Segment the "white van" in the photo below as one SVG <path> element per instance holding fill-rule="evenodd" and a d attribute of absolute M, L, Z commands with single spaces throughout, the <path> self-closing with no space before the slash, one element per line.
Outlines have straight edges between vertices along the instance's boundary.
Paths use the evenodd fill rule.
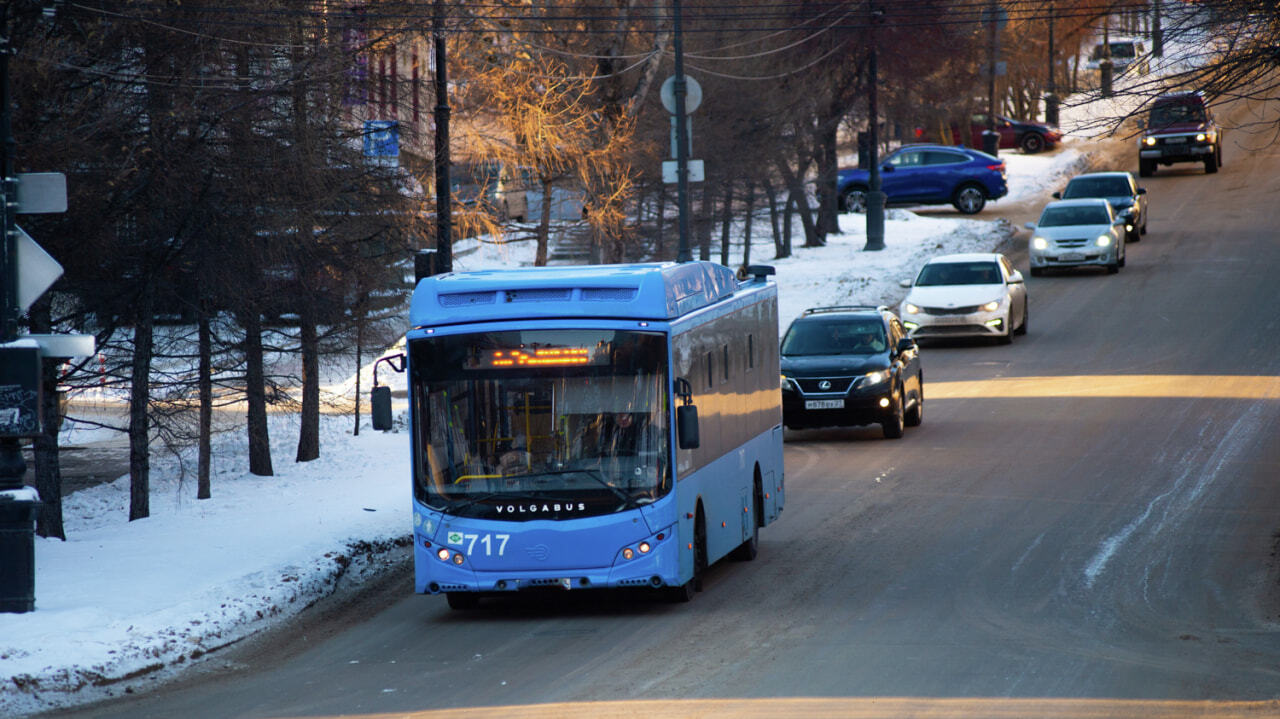
<path fill-rule="evenodd" d="M 1098 71 L 1102 60 L 1109 44 L 1110 54 L 1114 74 L 1119 75 L 1130 69 L 1140 75 L 1146 75 L 1149 71 L 1149 56 L 1142 40 L 1135 38 L 1111 38 L 1107 44 L 1100 40 L 1093 47 L 1086 65 L 1087 70 Z"/>

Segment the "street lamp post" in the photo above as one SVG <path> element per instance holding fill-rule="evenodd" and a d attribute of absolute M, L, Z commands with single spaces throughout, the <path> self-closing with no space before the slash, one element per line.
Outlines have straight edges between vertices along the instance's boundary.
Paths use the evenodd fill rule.
<path fill-rule="evenodd" d="M 885 195 L 882 190 L 878 149 L 878 82 L 877 49 L 875 29 L 877 17 L 881 14 L 872 1 L 870 16 L 870 53 L 868 68 L 870 77 L 869 90 L 869 139 L 868 143 L 869 185 L 866 207 L 866 241 L 863 251 L 879 251 L 885 249 L 884 238 L 884 225 Z"/>

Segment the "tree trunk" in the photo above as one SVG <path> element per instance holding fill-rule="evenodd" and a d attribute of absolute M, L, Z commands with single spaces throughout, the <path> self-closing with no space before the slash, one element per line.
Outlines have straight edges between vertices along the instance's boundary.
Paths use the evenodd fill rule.
<path fill-rule="evenodd" d="M 775 246 L 775 259 L 782 259 L 790 256 L 789 245 L 784 243 L 783 236 L 780 225 L 780 215 L 777 198 L 777 193 L 771 183 L 766 183 L 765 190 L 769 205 L 773 241 Z"/>
<path fill-rule="evenodd" d="M 41 419 L 43 432 L 33 440 L 33 450 L 35 485 L 41 500 L 36 522 L 36 533 L 42 537 L 55 537 L 65 541 L 61 495 L 62 491 L 59 457 L 59 429 L 62 417 L 58 394 L 58 367 L 61 362 L 59 358 L 43 358 L 41 370 L 42 394 Z M 52 333 L 50 302 L 46 294 L 32 305 L 29 316 L 32 333 Z"/>
<path fill-rule="evenodd" d="M 143 290 L 141 305 L 136 313 L 130 383 L 129 437 L 130 453 L 130 500 L 129 521 L 149 517 L 149 371 L 154 345 L 153 320 L 154 315 L 153 290 L 148 284 Z"/>
<path fill-rule="evenodd" d="M 724 266 L 729 266 L 730 260 L 730 233 L 732 218 L 732 210 L 733 190 L 732 183 L 726 183 L 723 208 L 722 206 L 722 220 L 720 248 L 720 263 Z"/>
<path fill-rule="evenodd" d="M 791 257 L 792 239 L 792 232 L 794 205 L 794 197 L 788 192 L 785 204 L 785 209 L 783 215 L 783 233 L 782 231 L 784 257 Z"/>
<path fill-rule="evenodd" d="M 355 375 L 354 415 L 355 421 L 353 431 L 353 436 L 359 436 L 361 413 L 361 393 L 362 389 L 361 374 L 363 355 L 362 349 L 364 338 L 364 331 L 366 311 L 363 307 L 364 303 L 364 295 L 362 295 L 360 304 L 361 308 L 356 317 Z"/>
<path fill-rule="evenodd" d="M 241 323 L 245 331 L 245 340 L 247 425 L 249 460 L 249 472 L 259 476 L 273 476 L 267 416 L 261 317 L 254 309 L 244 310 L 241 316 Z"/>
<path fill-rule="evenodd" d="M 537 245 L 534 266 L 546 266 L 548 259 L 548 250 L 551 215 L 553 186 L 551 180 L 542 177 L 541 182 L 543 197 L 537 231 Z"/>
<path fill-rule="evenodd" d="M 660 260 L 665 258 L 666 251 L 665 246 L 665 220 L 666 186 L 663 182 L 659 187 L 657 198 L 657 205 L 655 217 L 656 228 L 655 231 L 655 258 Z"/>
<path fill-rule="evenodd" d="M 745 218 L 744 223 L 742 265 L 743 268 L 749 267 L 751 262 L 751 239 L 754 208 L 755 192 L 755 182 L 748 182 L 745 199 Z"/>
<path fill-rule="evenodd" d="M 302 401 L 300 415 L 300 427 L 296 458 L 296 462 L 307 462 L 319 458 L 319 352 L 316 319 L 315 303 L 313 299 L 306 298 L 300 317 L 300 345 L 302 368 Z"/>
<path fill-rule="evenodd" d="M 703 261 L 710 261 L 710 245 L 711 227 L 714 215 L 714 198 L 710 182 L 704 182 L 701 205 L 696 225 L 699 243 L 699 259 Z"/>
<path fill-rule="evenodd" d="M 840 233 L 837 198 L 838 167 L 837 136 L 838 125 L 832 124 L 830 128 L 825 129 L 820 138 L 820 147 L 818 169 L 819 182 L 817 186 L 819 199 L 818 231 L 823 245 L 827 235 Z"/>
<path fill-rule="evenodd" d="M 197 499 L 211 499 L 211 445 L 213 400 L 212 395 L 212 335 L 207 304 L 202 299 L 198 321 L 198 393 L 199 401 L 198 436 Z"/>

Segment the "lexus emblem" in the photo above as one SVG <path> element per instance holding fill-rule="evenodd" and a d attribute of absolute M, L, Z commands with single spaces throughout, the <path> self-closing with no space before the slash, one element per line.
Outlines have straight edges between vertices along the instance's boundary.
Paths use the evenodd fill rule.
<path fill-rule="evenodd" d="M 832 386 L 830 380 L 823 380 L 818 383 L 819 390 L 830 390 Z"/>

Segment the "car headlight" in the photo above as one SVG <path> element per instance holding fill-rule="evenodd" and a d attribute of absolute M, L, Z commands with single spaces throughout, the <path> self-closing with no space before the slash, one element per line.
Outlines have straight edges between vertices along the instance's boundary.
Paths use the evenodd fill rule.
<path fill-rule="evenodd" d="M 921 311 L 919 307 L 911 303 L 908 302 L 903 304 L 903 308 L 906 314 L 917 314 Z"/>
<path fill-rule="evenodd" d="M 1032 248 L 1038 250 L 1044 250 L 1048 248 L 1048 242 L 1046 238 L 1038 236 L 1032 237 L 1031 244 Z"/>
<path fill-rule="evenodd" d="M 796 391 L 796 388 L 792 380 L 783 373 L 780 377 L 780 386 L 783 391 Z"/>
<path fill-rule="evenodd" d="M 1207 134 L 1202 132 L 1196 134 L 1195 139 L 1198 142 L 1204 142 L 1207 138 Z"/>
<path fill-rule="evenodd" d="M 1151 146 L 1155 146 L 1157 141 L 1155 137 L 1144 137 L 1142 141 L 1144 145 Z"/>
<path fill-rule="evenodd" d="M 998 310 L 1001 305 L 1001 300 L 995 300 L 990 302 L 989 302 L 982 305 L 981 308 L 984 311 L 990 312 Z"/>
<path fill-rule="evenodd" d="M 865 386 L 883 383 L 888 377 L 888 373 L 885 371 L 875 371 L 864 374 L 864 379 L 862 384 Z"/>
<path fill-rule="evenodd" d="M 1112 242 L 1112 238 L 1108 235 L 1101 235 L 1095 241 L 1097 246 L 1102 247 L 1106 247 L 1110 246 Z"/>

